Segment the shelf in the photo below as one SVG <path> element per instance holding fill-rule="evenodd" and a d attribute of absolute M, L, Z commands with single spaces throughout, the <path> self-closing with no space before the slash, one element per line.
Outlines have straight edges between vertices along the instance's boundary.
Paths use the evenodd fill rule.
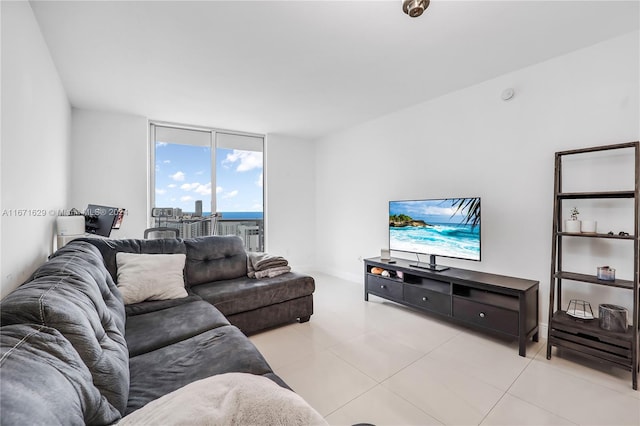
<path fill-rule="evenodd" d="M 608 286 L 621 288 L 631 290 L 634 288 L 634 284 L 632 280 L 627 280 L 617 279 L 613 281 L 601 280 L 596 277 L 598 276 L 563 271 L 559 271 L 555 273 L 555 278 L 583 282 Z"/>
<path fill-rule="evenodd" d="M 506 295 L 488 291 L 480 290 L 455 284 L 453 288 L 453 294 L 454 296 L 474 301 L 515 311 L 518 311 L 519 307 L 519 298 L 515 296 Z"/>
<path fill-rule="evenodd" d="M 562 151 L 556 153 L 557 156 L 561 156 L 579 154 L 589 153 L 601 151 L 605 151 L 621 149 L 630 148 L 635 148 L 638 146 L 638 142 L 627 142 L 618 144 L 608 145 L 586 148 L 577 149 Z"/>
<path fill-rule="evenodd" d="M 616 332 L 604 330 L 600 328 L 598 319 L 588 320 L 584 320 L 576 319 L 570 316 L 564 311 L 556 311 L 553 316 L 552 323 L 552 329 L 556 328 L 576 331 L 581 334 L 605 340 L 619 345 L 625 347 L 630 347 L 633 339 L 633 327 L 629 326 L 626 332 Z"/>
<path fill-rule="evenodd" d="M 554 199 L 551 270 L 549 300 L 549 329 L 546 359 L 551 359 L 553 347 L 576 352 L 586 357 L 631 371 L 631 383 L 634 390 L 638 390 L 638 378 L 640 370 L 640 333 L 638 305 L 640 298 L 640 285 L 638 278 L 640 233 L 638 221 L 640 217 L 640 141 L 555 152 L 554 191 Z M 601 329 L 598 319 L 587 320 L 574 318 L 563 311 L 562 300 L 563 295 L 562 280 L 579 282 L 627 290 L 631 290 L 630 298 L 633 302 L 633 308 L 629 313 L 632 325 L 623 332 L 613 332 Z M 633 241 L 633 245 L 628 247 L 633 253 L 633 280 L 618 279 L 610 281 L 597 279 L 595 264 L 593 268 L 593 275 L 565 271 L 562 264 L 563 252 L 563 237 Z M 629 155 L 634 163 L 633 175 L 628 177 L 634 180 L 633 189 L 629 189 L 629 185 L 624 185 L 625 190 L 586 191 L 562 191 L 563 171 L 563 157 L 603 151 L 626 150 L 615 155 Z M 632 229 L 622 229 L 627 232 L 633 230 L 632 235 L 625 235 L 598 233 L 562 232 L 563 200 L 584 200 L 589 204 L 598 204 L 587 200 L 602 200 L 604 199 L 632 200 L 632 203 L 613 203 L 617 207 L 625 206 L 625 210 L 633 212 L 634 222 Z M 567 244 L 568 251 L 575 255 L 580 253 Z M 584 245 L 589 241 L 583 241 Z"/>
<path fill-rule="evenodd" d="M 635 191 L 631 190 L 629 191 L 615 191 L 593 192 L 579 192 L 563 193 L 559 193 L 555 196 L 559 199 L 593 199 L 630 198 L 635 198 Z"/>
<path fill-rule="evenodd" d="M 398 282 L 403 282 L 403 279 L 400 278 L 396 276 L 384 276 L 377 274 L 375 274 L 368 272 L 368 275 L 391 281 Z"/>
<path fill-rule="evenodd" d="M 634 240 L 635 236 L 631 235 L 625 236 L 621 236 L 616 234 L 612 235 L 599 233 L 576 233 L 562 232 L 558 232 L 557 235 L 560 236 L 581 237 L 590 238 L 605 238 L 609 239 L 628 240 Z"/>
<path fill-rule="evenodd" d="M 578 352 L 595 360 L 608 362 L 630 371 L 633 369 L 633 333 L 632 328 L 628 327 L 626 332 L 613 332 L 601 329 L 597 319 L 589 320 L 580 320 L 570 317 L 565 311 L 556 311 L 551 321 L 549 335 L 549 340 L 552 345 Z"/>

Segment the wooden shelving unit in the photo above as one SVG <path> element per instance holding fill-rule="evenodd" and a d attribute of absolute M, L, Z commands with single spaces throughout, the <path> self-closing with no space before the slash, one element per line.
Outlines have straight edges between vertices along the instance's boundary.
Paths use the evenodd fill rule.
<path fill-rule="evenodd" d="M 632 371 L 632 388 L 638 390 L 638 374 L 640 370 L 639 351 L 640 315 L 639 259 L 640 237 L 639 212 L 638 202 L 640 198 L 640 142 L 628 143 L 557 152 L 555 158 L 554 212 L 553 221 L 550 300 L 549 307 L 549 337 L 547 343 L 547 359 L 551 358 L 552 346 L 577 352 L 589 358 Z M 565 156 L 620 149 L 631 149 L 635 157 L 635 186 L 634 190 L 590 192 L 562 192 L 562 160 Z M 632 323 L 625 332 L 614 332 L 601 329 L 598 321 L 577 321 L 562 310 L 562 284 L 563 280 L 610 287 L 629 292 L 633 298 L 633 307 L 630 313 Z M 613 281 L 599 280 L 597 276 L 567 271 L 563 270 L 562 250 L 564 238 L 585 238 L 629 241 L 633 248 L 634 269 L 632 280 L 617 279 Z M 634 199 L 634 235 L 614 235 L 598 233 L 590 234 L 562 232 L 562 201 L 579 199 Z"/>

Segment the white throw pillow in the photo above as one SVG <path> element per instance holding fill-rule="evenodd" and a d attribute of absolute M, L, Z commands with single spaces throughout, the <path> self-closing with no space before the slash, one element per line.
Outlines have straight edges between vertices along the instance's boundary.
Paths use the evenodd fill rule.
<path fill-rule="evenodd" d="M 247 373 L 224 373 L 193 382 L 150 402 L 143 407 L 122 418 L 117 424 L 121 426 L 160 425 L 166 426 L 199 425 L 312 425 L 328 425 L 324 418 L 300 396 L 292 391 L 281 387 L 271 380 L 265 377 Z"/>
<path fill-rule="evenodd" d="M 188 295 L 185 289 L 183 272 L 186 258 L 186 254 L 137 254 L 120 252 L 116 254 L 117 272 L 117 286 L 122 294 L 125 304 L 131 304 L 149 300 L 161 300 L 181 298 Z"/>

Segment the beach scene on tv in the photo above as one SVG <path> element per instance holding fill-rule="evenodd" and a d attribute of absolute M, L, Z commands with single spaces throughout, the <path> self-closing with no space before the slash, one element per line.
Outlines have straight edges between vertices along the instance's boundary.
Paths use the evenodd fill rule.
<path fill-rule="evenodd" d="M 480 198 L 453 198 L 451 199 L 396 201 L 390 201 L 389 206 L 389 248 L 393 250 L 474 260 L 480 261 Z"/>

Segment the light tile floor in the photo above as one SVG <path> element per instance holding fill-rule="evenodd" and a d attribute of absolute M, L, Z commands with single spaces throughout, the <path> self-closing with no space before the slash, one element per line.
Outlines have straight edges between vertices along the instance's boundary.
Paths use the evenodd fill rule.
<path fill-rule="evenodd" d="M 518 356 L 517 341 L 507 341 L 430 316 L 372 296 L 369 302 L 364 302 L 362 285 L 315 272 L 316 288 L 314 296 L 314 314 L 308 323 L 286 325 L 250 337 L 278 375 L 311 404 L 331 425 L 352 425 L 358 423 L 381 425 L 640 425 L 640 392 L 631 389 L 631 374 L 623 370 L 595 365 L 586 360 L 567 354 L 546 359 L 545 341 L 529 342 L 526 358 Z"/>

